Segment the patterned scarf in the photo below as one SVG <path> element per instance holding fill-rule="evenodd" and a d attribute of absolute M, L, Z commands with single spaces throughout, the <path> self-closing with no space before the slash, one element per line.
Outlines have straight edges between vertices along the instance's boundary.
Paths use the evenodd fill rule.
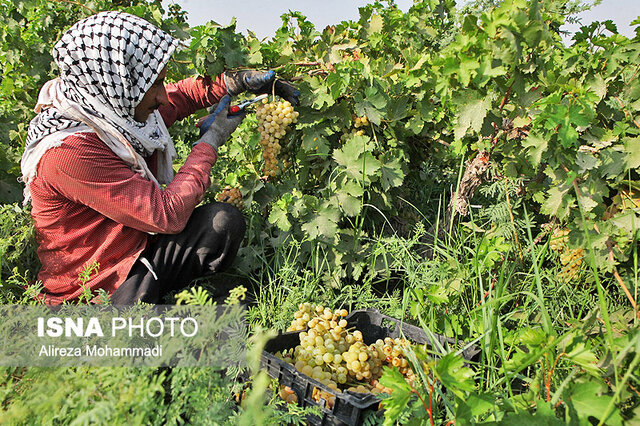
<path fill-rule="evenodd" d="M 35 110 L 38 114 L 30 123 L 25 150 L 21 161 L 22 179 L 25 184 L 25 204 L 30 200 L 29 184 L 35 176 L 39 160 L 48 149 L 60 145 L 65 137 L 76 133 L 93 132 L 136 172 L 148 179 L 158 183 L 143 159 L 160 150 L 158 158 L 158 175 L 160 183 L 168 183 L 173 179 L 172 161 L 176 154 L 172 141 L 159 113 L 155 110 L 143 124 L 134 119 L 135 108 L 166 65 L 178 44 L 177 40 L 141 18 L 121 12 L 101 12 L 79 22 L 68 30 L 54 46 L 53 57 L 60 70 L 60 77 L 46 83 L 40 92 Z"/>

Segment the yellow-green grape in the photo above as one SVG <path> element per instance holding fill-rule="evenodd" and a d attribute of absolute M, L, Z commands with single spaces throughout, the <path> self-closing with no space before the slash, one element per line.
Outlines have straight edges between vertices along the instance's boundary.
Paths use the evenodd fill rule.
<path fill-rule="evenodd" d="M 560 259 L 561 263 L 563 267 L 558 277 L 563 281 L 567 282 L 570 281 L 577 276 L 580 268 L 583 262 L 585 252 L 582 248 L 579 248 L 570 250 L 568 249 L 561 254 Z"/>
<path fill-rule="evenodd" d="M 569 229 L 556 229 L 553 233 L 550 240 L 549 246 L 552 251 L 561 252 L 565 251 L 568 246 L 568 239 Z"/>
<path fill-rule="evenodd" d="M 354 127 L 357 128 L 363 127 L 368 125 L 369 123 L 367 118 L 365 114 L 363 117 L 357 117 L 356 115 L 354 122 Z"/>
<path fill-rule="evenodd" d="M 297 403 L 297 396 L 293 390 L 290 387 L 282 385 L 280 387 L 279 393 L 280 397 L 288 403 Z"/>
<path fill-rule="evenodd" d="M 244 210 L 245 206 L 242 200 L 242 194 L 238 188 L 233 188 L 227 185 L 217 196 L 217 201 L 228 203 L 233 205 L 240 210 Z"/>
<path fill-rule="evenodd" d="M 396 367 L 409 383 L 413 383 L 415 377 L 406 358 L 406 351 L 410 344 L 410 342 L 405 339 L 395 338 L 397 339 L 385 338 L 383 342 L 377 342 L 378 346 L 376 347 L 381 347 L 381 356 L 385 357 L 384 362 L 390 366 Z"/>
<path fill-rule="evenodd" d="M 279 170 L 278 161 L 278 155 L 281 151 L 281 147 L 280 142 L 291 124 L 296 123 L 299 114 L 288 101 L 272 102 L 270 103 L 265 99 L 262 104 L 257 107 L 256 114 L 258 121 L 258 130 L 261 136 L 260 144 L 263 152 L 264 168 L 264 175 L 274 177 Z"/>

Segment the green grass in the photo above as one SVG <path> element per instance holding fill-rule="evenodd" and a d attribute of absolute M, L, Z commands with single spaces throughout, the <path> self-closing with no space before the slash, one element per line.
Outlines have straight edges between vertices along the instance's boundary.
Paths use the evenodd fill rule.
<path fill-rule="evenodd" d="M 442 362 L 417 350 L 412 356 L 414 368 L 423 372 L 417 391 L 427 400 L 433 395 L 433 418 L 436 423 L 456 419 L 470 423 L 553 419 L 563 422 L 615 424 L 621 419 L 638 418 L 640 379 L 637 371 L 640 360 L 638 321 L 614 278 L 589 268 L 586 260 L 574 281 L 559 280 L 559 257 L 548 248 L 548 236 L 540 238 L 528 212 L 522 208 L 514 214 L 525 219 L 513 230 L 519 234 L 520 247 L 497 231 L 491 221 L 475 213 L 456 225 L 447 239 L 439 241 L 432 259 L 424 259 L 421 240 L 427 224 L 418 224 L 404 237 L 390 231 L 370 241 L 372 251 L 360 280 L 344 279 L 335 283 L 320 245 L 313 254 L 302 259 L 300 247 L 304 242 L 288 241 L 267 255 L 257 247 L 244 248 L 241 261 L 257 263 L 259 273 L 248 276 L 235 271 L 224 276 L 233 283 L 243 283 L 249 288 L 248 317 L 252 328 L 285 329 L 299 303 L 307 302 L 351 310 L 371 307 L 424 328 L 429 333 L 439 333 L 476 345 L 482 350 L 479 359 L 471 364 L 472 388 L 449 358 Z M 154 372 L 80 368 L 63 370 L 3 369 L 0 418 L 19 423 L 45 418 L 44 407 L 60 406 L 66 410 L 59 424 L 66 424 L 74 418 L 90 419 L 94 416 L 137 422 L 158 423 L 153 419 L 212 419 L 242 422 L 259 413 L 250 405 L 239 411 L 227 394 L 234 386 L 234 380 L 218 373 L 216 382 L 201 377 L 199 371 Z M 22 287 L 33 277 L 28 220 L 18 220 L 24 213 L 15 210 L 11 220 L 21 225 L 4 238 L 5 246 L 24 244 L 24 255 L 11 257 L 4 263 L 0 295 L 3 303 L 30 303 Z M 131 394 L 125 402 L 108 387 L 113 380 L 147 389 L 141 394 Z M 267 401 L 269 381 L 264 378 L 257 380 L 252 405 Z M 415 396 L 398 416 L 425 416 L 424 407 Z M 64 379 L 70 384 L 45 398 L 40 386 Z M 95 405 L 81 404 L 72 389 L 94 395 Z M 624 277 L 639 276 L 636 251 Z M 218 402 L 214 410 L 195 401 L 195 396 Z M 276 410 L 262 419 L 265 423 L 282 417 Z M 215 280 L 198 283 L 215 293 Z M 300 419 L 302 414 L 288 412 L 289 420 Z M 143 407 L 131 418 L 132 407 Z M 599 412 L 585 408 L 592 404 L 600 408 Z M 636 295 L 637 286 L 630 285 Z"/>

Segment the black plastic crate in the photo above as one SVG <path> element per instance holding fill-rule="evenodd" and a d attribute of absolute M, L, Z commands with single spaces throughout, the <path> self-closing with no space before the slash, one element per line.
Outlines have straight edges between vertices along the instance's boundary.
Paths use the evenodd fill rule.
<path fill-rule="evenodd" d="M 381 399 L 372 394 L 364 394 L 347 391 L 337 392 L 314 379 L 299 372 L 291 365 L 275 357 L 274 353 L 283 350 L 293 348 L 299 344 L 299 331 L 282 333 L 267 343 L 261 357 L 261 367 L 266 370 L 270 377 L 278 380 L 280 385 L 288 386 L 295 392 L 299 405 L 304 407 L 311 406 L 320 407 L 322 412 L 321 417 L 308 418 L 309 422 L 314 425 L 331 426 L 340 426 L 344 425 L 355 426 L 362 423 L 366 411 L 377 410 Z M 349 327 L 355 327 L 362 332 L 364 342 L 369 345 L 378 339 L 391 338 L 404 337 L 417 344 L 428 344 L 432 350 L 437 352 L 439 346 L 461 348 L 468 346 L 463 342 L 435 334 L 439 345 L 435 345 L 433 340 L 429 338 L 423 329 L 409 324 L 403 323 L 399 320 L 382 314 L 374 309 L 352 311 L 346 318 Z M 324 400 L 316 402 L 312 397 L 314 387 L 335 396 L 335 402 L 332 408 L 327 407 Z M 479 353 L 477 347 L 473 346 L 464 350 L 462 354 L 467 361 L 473 360 Z"/>

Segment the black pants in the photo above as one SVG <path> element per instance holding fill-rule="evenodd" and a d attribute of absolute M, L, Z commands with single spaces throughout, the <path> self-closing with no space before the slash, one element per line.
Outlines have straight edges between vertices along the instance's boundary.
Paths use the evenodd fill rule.
<path fill-rule="evenodd" d="M 161 303 L 164 296 L 172 291 L 186 287 L 194 279 L 227 269 L 233 261 L 244 236 L 246 227 L 244 219 L 239 210 L 227 203 L 212 203 L 196 208 L 183 231 L 174 235 L 159 235 L 151 236 L 150 243 L 140 256 L 151 264 L 154 274 L 139 258 L 133 265 L 127 278 L 111 296 L 112 305 L 124 305 L 133 304 L 139 301 L 155 304 Z"/>

